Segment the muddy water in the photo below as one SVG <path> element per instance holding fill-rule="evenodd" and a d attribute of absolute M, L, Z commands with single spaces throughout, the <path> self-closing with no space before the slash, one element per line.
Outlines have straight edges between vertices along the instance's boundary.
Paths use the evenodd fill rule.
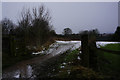
<path fill-rule="evenodd" d="M 53 46 L 52 44 L 48 50 L 46 55 L 41 57 L 41 56 L 36 57 L 32 59 L 20 62 L 15 65 L 10 67 L 3 71 L 2 79 L 3 78 L 30 78 L 36 76 L 32 73 L 36 71 L 33 71 L 32 65 L 35 64 L 33 65 L 38 65 L 38 66 L 43 64 L 43 62 L 47 61 L 51 58 L 57 56 L 55 55 L 61 54 L 70 49 L 72 49 L 72 50 L 76 48 L 80 47 L 80 42 L 75 42 L 71 43 L 69 42 L 65 43 L 61 42 L 57 42 L 53 44 Z"/>

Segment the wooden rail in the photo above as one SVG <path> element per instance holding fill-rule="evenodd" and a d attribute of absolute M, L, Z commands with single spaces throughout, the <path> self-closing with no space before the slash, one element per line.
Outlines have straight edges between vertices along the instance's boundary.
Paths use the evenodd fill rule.
<path fill-rule="evenodd" d="M 114 54 L 120 55 L 120 51 L 116 51 L 105 49 L 101 48 L 97 48 L 97 50 L 98 50 L 111 53 Z"/>

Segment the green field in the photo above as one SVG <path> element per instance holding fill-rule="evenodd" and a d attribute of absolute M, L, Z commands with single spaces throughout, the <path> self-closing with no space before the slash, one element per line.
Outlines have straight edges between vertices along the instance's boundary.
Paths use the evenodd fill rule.
<path fill-rule="evenodd" d="M 101 72 L 106 75 L 108 75 L 114 77 L 119 77 L 120 75 L 120 55 L 119 55 L 112 53 L 111 53 L 100 51 L 98 55 L 98 63 L 100 72 Z M 105 46 L 100 47 L 102 48 L 110 50 L 119 51 L 120 51 L 120 44 L 109 44 Z"/>
<path fill-rule="evenodd" d="M 112 50 L 119 51 L 120 49 L 120 44 L 108 44 L 102 47 L 101 48 Z"/>

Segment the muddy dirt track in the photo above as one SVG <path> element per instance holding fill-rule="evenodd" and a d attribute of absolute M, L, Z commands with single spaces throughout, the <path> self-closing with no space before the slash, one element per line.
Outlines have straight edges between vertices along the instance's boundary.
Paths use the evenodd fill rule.
<path fill-rule="evenodd" d="M 73 42 L 63 42 L 65 43 L 61 42 L 57 42 L 50 46 L 49 50 L 48 51 L 49 54 L 47 54 L 43 56 L 39 56 L 32 59 L 20 62 L 15 65 L 10 67 L 3 71 L 2 79 L 3 78 L 21 78 L 19 77 L 24 78 L 36 77 L 37 76 L 33 74 L 36 73 L 38 73 L 37 71 L 35 71 L 37 72 L 33 71 L 37 69 L 38 70 L 37 68 L 39 68 L 39 75 L 40 74 L 40 70 L 43 71 L 45 71 L 45 66 L 49 66 L 50 64 L 54 64 L 54 61 L 56 61 L 56 58 L 54 59 L 49 60 L 51 59 L 49 58 L 57 57 L 59 55 L 70 49 L 73 50 L 79 47 L 80 47 L 80 41 L 75 42 L 77 41 Z M 33 70 L 33 66 L 31 65 L 35 65 L 34 68 Z"/>

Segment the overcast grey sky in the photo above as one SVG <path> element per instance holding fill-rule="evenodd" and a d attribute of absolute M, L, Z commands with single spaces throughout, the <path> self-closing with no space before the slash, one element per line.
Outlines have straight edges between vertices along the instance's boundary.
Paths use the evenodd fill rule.
<path fill-rule="evenodd" d="M 49 9 L 51 17 L 52 17 L 52 23 L 56 32 L 58 33 L 62 33 L 63 29 L 67 27 L 71 28 L 74 33 L 78 33 L 79 31 L 93 29 L 97 28 L 101 33 L 111 33 L 115 32 L 116 28 L 118 25 L 118 3 L 116 2 L 63 2 L 49 2 L 45 3 L 41 3 L 45 5 L 45 7 Z M 6 2 L 8 3 L 3 2 L 2 5 L 2 18 L 6 18 L 5 17 L 10 19 L 14 22 L 17 22 L 17 18 L 18 20 L 20 16 L 20 12 L 22 11 L 23 7 L 29 8 L 36 7 L 37 7 L 42 4 L 39 2 L 33 3 L 32 1 L 31 3 L 27 2 Z"/>

